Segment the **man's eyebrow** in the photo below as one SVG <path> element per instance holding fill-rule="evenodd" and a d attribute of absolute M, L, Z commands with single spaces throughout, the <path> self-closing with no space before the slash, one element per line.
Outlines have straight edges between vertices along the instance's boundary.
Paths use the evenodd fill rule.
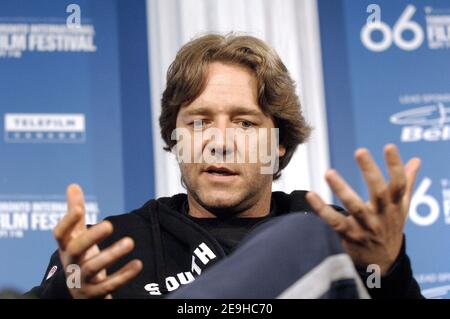
<path fill-rule="evenodd" d="M 190 109 L 186 109 L 185 112 L 186 115 L 209 115 L 215 113 L 210 108 L 202 107 L 198 107 L 200 108 Z"/>
<path fill-rule="evenodd" d="M 257 109 L 244 107 L 239 106 L 237 107 L 232 108 L 231 113 L 234 115 L 250 115 L 259 116 L 263 115 L 263 112 L 261 110 Z"/>
<path fill-rule="evenodd" d="M 230 111 L 231 114 L 235 116 L 236 115 L 249 115 L 260 116 L 264 114 L 261 110 L 257 110 L 253 108 L 238 106 L 236 107 L 232 107 Z M 185 114 L 189 116 L 196 115 L 210 115 L 215 113 L 214 109 L 205 107 L 197 107 L 199 108 L 189 109 L 185 110 Z"/>

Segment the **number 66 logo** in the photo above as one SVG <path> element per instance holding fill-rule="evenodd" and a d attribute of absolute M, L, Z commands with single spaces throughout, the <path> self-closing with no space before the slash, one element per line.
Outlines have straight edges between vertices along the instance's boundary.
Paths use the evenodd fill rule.
<path fill-rule="evenodd" d="M 360 34 L 361 40 L 365 47 L 371 51 L 380 52 L 388 50 L 394 42 L 401 50 L 411 51 L 420 47 L 424 40 L 424 32 L 420 25 L 416 22 L 411 20 L 416 11 L 416 7 L 412 5 L 407 6 L 400 17 L 395 24 L 392 29 L 385 22 L 381 21 L 381 10 L 379 6 L 374 4 L 367 7 L 367 12 L 374 12 L 368 17 L 366 25 L 362 29 Z M 374 31 L 378 31 L 382 33 L 382 40 L 378 41 L 374 41 L 372 38 L 372 34 Z M 403 38 L 403 34 L 405 31 L 409 31 L 413 33 L 413 37 L 411 39 L 407 40 Z"/>

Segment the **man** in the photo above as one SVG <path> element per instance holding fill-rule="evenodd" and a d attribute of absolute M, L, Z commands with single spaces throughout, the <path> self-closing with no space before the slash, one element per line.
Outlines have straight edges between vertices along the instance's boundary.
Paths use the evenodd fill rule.
<path fill-rule="evenodd" d="M 207 35 L 187 43 L 178 53 L 167 74 L 167 86 L 163 94 L 160 122 L 162 136 L 169 150 L 178 156 L 182 179 L 188 193 L 149 201 L 141 208 L 127 214 L 112 217 L 90 228 L 85 227 L 83 193 L 78 185 L 70 185 L 67 190 L 68 212 L 53 231 L 60 248 L 52 257 L 42 284 L 30 291 L 41 298 L 141 298 L 162 297 L 192 282 L 208 268 L 202 279 L 218 271 L 230 271 L 226 263 L 245 249 L 250 249 L 245 258 L 254 262 L 265 259 L 264 254 L 252 256 L 252 248 L 259 249 L 267 243 L 282 243 L 290 233 L 288 225 L 312 225 L 298 229 L 312 241 L 328 239 L 324 246 L 342 247 L 358 269 L 365 270 L 368 265 L 377 265 L 382 277 L 380 289 L 370 292 L 373 297 L 390 296 L 386 288 L 400 287 L 397 297 L 421 297 L 417 284 L 412 277 L 409 260 L 405 253 L 403 231 L 416 174 L 420 164 L 419 159 L 412 159 L 404 167 L 394 144 L 384 148 L 390 179 L 388 183 L 366 149 L 359 149 L 355 156 L 369 189 L 370 199 L 366 204 L 334 170 L 326 174 L 327 182 L 345 206 L 347 213 L 338 212 L 338 208 L 326 205 L 317 194 L 297 191 L 289 195 L 272 191 L 272 181 L 280 176 L 298 146 L 307 139 L 310 129 L 303 118 L 293 82 L 277 54 L 263 42 L 250 36 L 220 35 Z M 319 263 L 325 257 L 321 248 L 307 250 L 309 244 L 306 239 L 302 242 L 308 254 L 301 256 L 301 262 Z M 314 211 L 333 228 L 332 233 L 313 217 L 299 218 L 301 211 L 308 216 Z M 272 162 L 263 156 L 251 157 L 270 146 Z M 243 290 L 232 286 L 229 291 Z M 253 278 L 250 271 L 244 278 Z M 240 244 L 249 233 L 249 239 Z M 268 295 L 250 295 L 262 298 Z M 266 171 L 267 162 L 272 170 Z"/>

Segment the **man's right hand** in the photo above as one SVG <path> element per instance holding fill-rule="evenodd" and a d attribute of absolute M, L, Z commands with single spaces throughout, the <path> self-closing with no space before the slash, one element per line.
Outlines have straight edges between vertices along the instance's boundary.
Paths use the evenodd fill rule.
<path fill-rule="evenodd" d="M 68 212 L 54 229 L 54 234 L 59 246 L 59 255 L 65 272 L 68 265 L 73 264 L 78 265 L 81 271 L 80 278 L 80 286 L 75 288 L 68 288 L 73 298 L 112 298 L 111 293 L 134 278 L 142 270 L 142 262 L 136 259 L 131 261 L 113 274 L 107 275 L 106 269 L 134 248 L 134 241 L 126 236 L 101 252 L 97 244 L 112 234 L 113 230 L 112 224 L 108 221 L 104 221 L 88 229 L 85 224 L 85 215 L 84 196 L 80 187 L 75 184 L 70 184 L 67 189 L 67 194 Z"/>

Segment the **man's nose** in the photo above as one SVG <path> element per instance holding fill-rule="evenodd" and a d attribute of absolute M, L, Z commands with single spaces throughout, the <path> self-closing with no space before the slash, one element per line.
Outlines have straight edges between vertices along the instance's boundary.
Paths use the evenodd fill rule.
<path fill-rule="evenodd" d="M 234 144 L 233 138 L 234 134 L 229 131 L 233 129 L 224 121 L 218 123 L 214 127 L 214 131 L 211 135 L 208 142 L 207 148 L 211 155 L 219 155 L 225 156 L 233 152 Z"/>

